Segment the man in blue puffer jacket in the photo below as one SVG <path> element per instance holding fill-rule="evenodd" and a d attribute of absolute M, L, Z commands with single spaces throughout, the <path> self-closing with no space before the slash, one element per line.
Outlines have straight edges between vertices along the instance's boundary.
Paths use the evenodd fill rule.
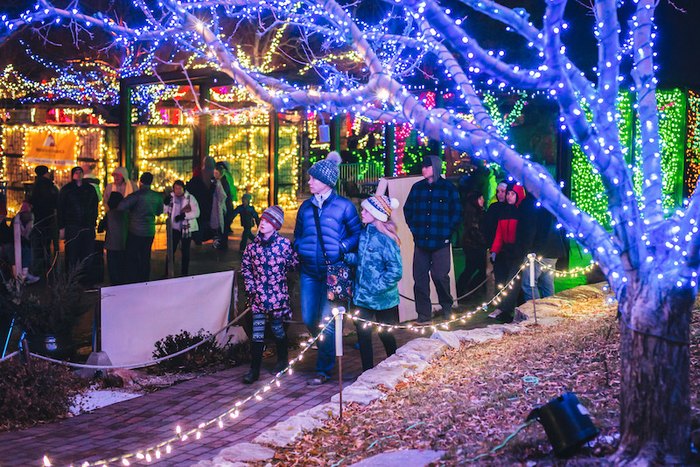
<path fill-rule="evenodd" d="M 309 186 L 312 196 L 301 205 L 298 211 L 294 235 L 294 248 L 299 257 L 301 268 L 301 309 L 304 322 L 314 335 L 318 333 L 318 326 L 326 316 L 331 316 L 332 303 L 327 299 L 326 277 L 327 273 L 326 259 L 331 265 L 343 260 L 345 254 L 356 250 L 361 229 L 361 223 L 356 209 L 351 201 L 337 194 L 333 189 L 337 182 L 339 174 L 340 155 L 334 150 L 323 160 L 317 162 L 309 170 Z M 332 325 L 327 328 L 323 341 L 319 341 L 319 348 L 316 368 L 317 376 L 309 381 L 309 384 L 323 384 L 330 378 L 335 359 L 334 327 Z M 320 231 L 325 249 L 325 258 L 315 219 L 315 209 L 319 216 Z"/>

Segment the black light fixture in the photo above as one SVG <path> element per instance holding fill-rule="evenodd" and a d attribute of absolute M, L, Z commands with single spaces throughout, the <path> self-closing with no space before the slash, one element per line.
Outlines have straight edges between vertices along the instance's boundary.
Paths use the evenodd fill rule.
<path fill-rule="evenodd" d="M 573 392 L 567 392 L 551 400 L 545 405 L 535 409 L 528 415 L 527 420 L 537 419 L 543 426 L 556 456 L 561 457 L 570 457 L 584 444 L 597 436 L 599 431 L 594 425 L 587 410 L 580 402 Z"/>

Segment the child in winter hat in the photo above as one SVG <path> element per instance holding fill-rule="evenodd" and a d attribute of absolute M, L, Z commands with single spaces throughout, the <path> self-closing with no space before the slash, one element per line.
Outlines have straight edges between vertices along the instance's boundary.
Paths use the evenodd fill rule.
<path fill-rule="evenodd" d="M 326 157 L 326 158 L 315 163 L 308 171 L 309 175 L 331 188 L 335 186 L 339 177 L 339 164 L 343 161 L 339 153 L 335 151 L 331 151 Z"/>
<path fill-rule="evenodd" d="M 382 222 L 387 222 L 389 219 L 393 210 L 399 208 L 399 201 L 394 198 L 390 198 L 384 195 L 375 195 L 364 200 L 361 204 L 362 208 L 366 209 L 371 214 L 378 220 Z"/>
<path fill-rule="evenodd" d="M 261 220 L 265 220 L 271 224 L 276 230 L 280 230 L 283 224 L 284 220 L 284 213 L 281 207 L 277 205 L 268 207 L 261 215 Z"/>

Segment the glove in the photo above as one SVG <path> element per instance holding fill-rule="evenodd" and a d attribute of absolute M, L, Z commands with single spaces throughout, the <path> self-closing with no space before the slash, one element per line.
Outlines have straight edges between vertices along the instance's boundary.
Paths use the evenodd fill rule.
<path fill-rule="evenodd" d="M 183 213 L 181 213 L 174 217 L 174 220 L 177 222 L 182 222 L 185 218 L 185 214 Z"/>
<path fill-rule="evenodd" d="M 495 251 L 494 253 L 493 251 L 490 255 L 490 259 L 491 263 L 495 263 L 496 255 Z"/>

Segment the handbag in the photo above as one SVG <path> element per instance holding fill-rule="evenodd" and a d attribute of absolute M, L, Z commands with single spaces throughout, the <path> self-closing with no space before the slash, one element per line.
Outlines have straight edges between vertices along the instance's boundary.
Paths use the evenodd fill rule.
<path fill-rule="evenodd" d="M 315 223 L 317 232 L 327 269 L 326 281 L 327 289 L 327 297 L 329 301 L 347 301 L 352 298 L 353 272 L 349 265 L 342 260 L 334 264 L 330 264 L 328 259 L 320 226 L 320 220 L 317 206 L 313 206 Z"/>

